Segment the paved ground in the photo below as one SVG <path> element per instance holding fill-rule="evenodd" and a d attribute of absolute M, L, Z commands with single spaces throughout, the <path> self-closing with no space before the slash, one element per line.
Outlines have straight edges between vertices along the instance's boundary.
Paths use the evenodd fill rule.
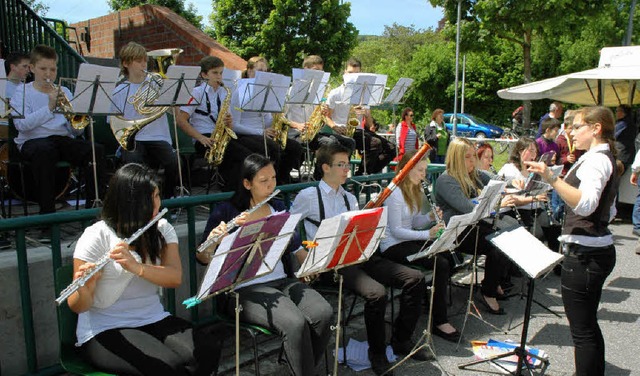
<path fill-rule="evenodd" d="M 600 322 L 606 341 L 607 376 L 640 375 L 640 359 L 637 352 L 640 335 L 638 328 L 640 305 L 640 284 L 639 277 L 640 256 L 633 252 L 638 238 L 631 234 L 631 225 L 618 220 L 612 227 L 615 236 L 617 251 L 616 267 L 606 283 L 599 312 Z M 487 322 L 498 327 L 500 331 L 470 315 L 464 334 L 464 342 L 458 347 L 435 336 L 433 347 L 438 356 L 438 362 L 417 362 L 410 359 L 396 370 L 396 375 L 474 375 L 497 372 L 495 368 L 484 364 L 473 370 L 461 370 L 458 366 L 473 359 L 469 340 L 485 340 L 490 339 L 519 341 L 521 332 L 525 301 L 518 296 L 501 303 L 509 314 L 502 316 L 482 315 Z M 558 313 L 559 318 L 537 304 L 533 305 L 527 345 L 541 348 L 549 354 L 550 365 L 545 374 L 555 376 L 574 375 L 573 350 L 567 321 L 564 315 L 559 289 L 560 283 L 560 278 L 552 273 L 536 281 L 535 301 Z M 277 363 L 277 356 L 280 343 L 276 338 L 260 345 L 261 350 L 266 349 L 267 355 L 260 360 L 261 375 L 280 375 L 287 374 L 286 366 Z M 468 290 L 455 287 L 453 291 L 453 305 L 450 309 L 451 321 L 458 329 L 462 327 Z M 356 316 L 349 324 L 347 331 L 348 337 L 365 340 L 362 313 L 362 305 L 360 301 L 356 309 Z M 232 342 L 228 341 L 220 372 L 229 375 L 234 373 Z M 254 371 L 250 348 L 243 347 L 241 375 L 253 375 Z M 339 375 L 374 375 L 370 370 L 356 372 L 344 366 L 339 366 Z M 426 324 L 426 316 L 422 316 L 422 329 Z M 520 286 L 520 281 L 515 279 L 516 286 Z M 247 339 L 242 339 L 243 344 L 248 344 Z M 330 370 L 334 366 L 330 358 Z M 324 368 L 317 373 L 324 374 Z"/>

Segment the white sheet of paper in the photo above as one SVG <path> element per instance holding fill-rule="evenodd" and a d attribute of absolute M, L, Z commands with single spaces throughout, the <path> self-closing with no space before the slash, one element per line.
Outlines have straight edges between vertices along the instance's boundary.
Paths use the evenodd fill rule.
<path fill-rule="evenodd" d="M 238 231 L 237 231 L 223 238 L 205 272 L 205 274 L 200 285 L 200 288 L 196 296 L 201 299 L 207 296 L 211 287 L 215 282 L 224 263 L 226 255 L 238 234 Z"/>
<path fill-rule="evenodd" d="M 478 203 L 474 210 L 475 215 L 474 217 L 474 221 L 479 221 L 479 220 L 490 216 L 496 207 L 498 203 L 502 198 L 502 194 L 507 182 L 495 180 L 490 180 L 488 184 L 483 189 L 480 195 L 476 199 Z"/>
<path fill-rule="evenodd" d="M 399 104 L 408 89 L 412 84 L 414 80 L 410 78 L 405 78 L 403 77 L 398 80 L 383 102 L 383 103 L 394 104 Z"/>
<path fill-rule="evenodd" d="M 270 112 L 276 113 L 283 112 L 283 107 L 285 103 L 285 99 L 291 82 L 291 78 L 280 74 L 257 71 L 255 79 L 240 80 L 239 87 L 241 98 L 240 107 L 245 111 Z"/>
<path fill-rule="evenodd" d="M 119 77 L 120 69 L 115 67 L 108 67 L 92 64 L 84 63 L 80 65 L 72 101 L 74 112 L 81 114 L 88 114 L 89 112 L 96 78 L 99 78 L 99 85 L 95 95 L 95 99 L 91 113 L 95 115 L 122 115 L 122 109 L 117 109 L 111 99 L 111 94 L 115 89 Z"/>
<path fill-rule="evenodd" d="M 547 272 L 562 260 L 563 256 L 559 253 L 553 252 L 523 227 L 518 227 L 508 231 L 502 231 L 497 235 L 489 239 L 497 247 L 525 272 L 530 278 L 537 278 Z"/>
<path fill-rule="evenodd" d="M 454 249 L 456 246 L 455 242 L 458 237 L 469 225 L 473 223 L 474 212 L 451 217 L 444 231 L 439 238 L 434 241 L 429 248 L 413 255 L 407 256 L 407 260 L 411 261 Z"/>
<path fill-rule="evenodd" d="M 168 68 L 161 91 L 161 94 L 153 104 L 156 105 L 187 105 L 192 97 L 192 93 L 201 70 L 201 68 L 197 66 L 186 66 L 172 65 Z M 179 85 L 181 76 L 184 74 L 184 80 L 182 85 Z M 178 95 L 176 98 L 176 91 L 178 91 Z"/>
<path fill-rule="evenodd" d="M 325 89 L 330 77 L 330 73 L 316 70 L 294 68 L 292 71 L 293 82 L 289 92 L 287 102 L 294 104 L 319 104 L 324 94 Z"/>
<path fill-rule="evenodd" d="M 0 58 L 0 68 L 1 66 L 0 73 L 0 99 L 5 99 L 6 97 L 6 89 L 7 81 L 6 72 L 4 68 L 4 60 Z"/>
<path fill-rule="evenodd" d="M 367 105 L 371 106 L 379 103 L 382 97 L 384 90 L 384 86 L 386 82 L 387 76 L 367 73 L 350 73 L 342 75 L 345 84 L 345 88 L 342 101 L 350 104 L 351 105 Z"/>
<path fill-rule="evenodd" d="M 232 93 L 237 89 L 237 82 L 241 79 L 242 71 L 238 70 L 229 69 L 225 67 L 222 74 L 222 80 L 225 86 L 229 88 L 230 88 Z"/>
<path fill-rule="evenodd" d="M 300 219 L 301 214 L 291 214 L 280 231 L 277 238 L 272 245 L 270 250 L 257 272 L 256 274 L 256 278 L 269 273 L 273 271 L 276 265 L 282 256 L 293 234 L 296 230 L 296 226 Z"/>

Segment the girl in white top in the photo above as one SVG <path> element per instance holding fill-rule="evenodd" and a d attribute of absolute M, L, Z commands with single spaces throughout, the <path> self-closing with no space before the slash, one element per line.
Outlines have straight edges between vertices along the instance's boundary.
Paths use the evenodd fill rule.
<path fill-rule="evenodd" d="M 421 250 L 425 242 L 435 238 L 438 231 L 444 228 L 444 222 L 436 223 L 435 213 L 442 219 L 442 214 L 439 210 L 425 214 L 421 212 L 425 194 L 420 183 L 425 179 L 428 160 L 426 156 L 414 166 L 407 176 L 398 186 L 384 203 L 388 208 L 388 222 L 385 231 L 385 235 L 381 241 L 380 246 L 383 256 L 395 262 L 403 264 L 410 264 L 405 257 L 415 254 Z M 448 321 L 446 295 L 447 283 L 454 264 L 450 253 L 441 253 L 434 257 L 424 258 L 413 261 L 413 263 L 433 270 L 435 259 L 436 269 L 433 281 L 434 289 L 433 312 L 433 333 L 447 340 L 454 342 L 458 341 L 460 334 Z M 413 151 L 404 155 L 398 164 L 397 173 L 403 169 L 407 163 L 417 152 Z"/>
<path fill-rule="evenodd" d="M 144 166 L 136 164 L 127 164 L 118 170 L 112 178 L 105 198 L 101 221 L 87 228 L 79 240 L 74 253 L 74 279 L 78 278 L 93 267 L 102 256 L 108 253 L 113 262 L 109 263 L 82 287 L 68 298 L 69 307 L 78 314 L 77 334 L 78 344 L 90 362 L 100 370 L 120 374 L 178 375 L 199 374 L 210 374 L 216 368 L 220 349 L 216 342 L 194 333 L 189 322 L 173 316 L 164 310 L 159 298 L 159 288 L 175 288 L 181 284 L 182 272 L 178 249 L 178 239 L 172 226 L 164 218 L 151 227 L 129 246 L 122 241 L 149 222 L 160 210 L 160 194 L 155 176 Z"/>

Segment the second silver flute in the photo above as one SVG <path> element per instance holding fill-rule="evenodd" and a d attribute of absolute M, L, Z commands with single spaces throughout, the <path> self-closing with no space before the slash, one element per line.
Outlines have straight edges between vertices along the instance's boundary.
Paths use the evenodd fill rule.
<path fill-rule="evenodd" d="M 249 215 L 257 210 L 276 196 L 281 192 L 278 188 L 273 193 L 250 209 L 241 213 L 241 214 L 237 216 L 227 223 L 227 233 L 233 228 L 237 227 L 236 220 L 243 214 Z M 197 248 L 198 253 L 204 252 L 206 250 L 212 245 L 219 242 L 222 237 L 227 234 L 223 234 L 218 236 L 210 237 Z"/>
<path fill-rule="evenodd" d="M 60 296 L 56 299 L 56 303 L 59 305 L 80 288 L 85 285 L 85 283 L 112 260 L 110 257 L 111 252 L 107 251 L 98 261 L 95 262 L 95 266 L 91 269 L 87 271 L 80 277 L 76 279 L 67 287 L 61 292 Z M 160 212 L 150 221 L 143 227 L 139 229 L 133 234 L 123 241 L 129 245 L 133 242 L 153 225 L 157 222 L 167 213 L 168 209 L 166 207 Z"/>

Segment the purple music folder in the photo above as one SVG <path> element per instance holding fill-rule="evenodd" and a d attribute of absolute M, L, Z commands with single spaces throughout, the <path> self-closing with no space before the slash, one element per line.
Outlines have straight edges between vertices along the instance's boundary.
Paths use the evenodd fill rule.
<path fill-rule="evenodd" d="M 267 253 L 271 250 L 271 246 L 290 216 L 289 212 L 284 212 L 246 223 L 238 230 L 239 232 L 236 238 L 232 244 L 214 284 L 210 288 L 210 293 L 225 290 L 254 277 Z M 254 253 L 250 251 L 252 247 L 256 241 L 261 241 Z"/>

